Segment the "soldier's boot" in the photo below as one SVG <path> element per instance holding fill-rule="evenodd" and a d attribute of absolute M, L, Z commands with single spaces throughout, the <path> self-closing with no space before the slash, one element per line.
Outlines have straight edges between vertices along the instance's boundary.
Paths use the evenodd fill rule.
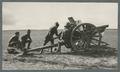
<path fill-rule="evenodd" d="M 57 53 L 61 53 L 61 46 L 59 41 L 58 45 L 58 49 Z"/>
<path fill-rule="evenodd" d="M 28 54 L 27 49 L 24 48 L 23 53 L 23 55 L 27 55 Z"/>

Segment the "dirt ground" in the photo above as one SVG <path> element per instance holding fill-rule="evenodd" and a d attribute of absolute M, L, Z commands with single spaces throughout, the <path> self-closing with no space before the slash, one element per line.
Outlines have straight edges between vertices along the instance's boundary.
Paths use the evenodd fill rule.
<path fill-rule="evenodd" d="M 16 54 L 16 55 L 9 54 L 6 52 L 7 44 L 5 44 L 9 41 L 9 37 L 13 35 L 12 34 L 8 36 L 8 33 L 10 33 L 10 31 L 6 32 L 4 32 L 3 43 L 3 57 L 2 68 L 5 70 L 57 70 L 55 69 L 59 70 L 74 69 L 113 69 L 111 70 L 115 69 L 116 71 L 117 67 L 117 45 L 115 45 L 117 42 L 117 35 L 113 36 L 109 35 L 110 33 L 111 35 L 111 31 L 107 33 L 107 35 L 105 35 L 104 40 L 107 40 L 108 43 L 112 43 L 107 47 L 93 47 L 89 49 L 84 51 L 85 50 L 78 52 L 72 52 L 68 49 L 63 46 L 62 48 L 62 52 L 61 54 L 55 53 L 49 53 L 49 51 L 48 50 L 44 51 L 44 53 L 43 54 L 39 54 L 39 52 L 33 52 L 28 55 L 25 56 Z M 34 42 L 33 44 L 37 46 L 38 45 L 43 43 L 41 43 L 42 41 L 40 43 L 38 43 L 39 40 L 37 42 L 38 37 L 37 38 L 35 37 L 36 35 L 33 34 L 32 36 L 34 35 L 34 38 L 32 39 L 36 39 L 36 43 Z M 112 33 L 114 33 L 116 34 L 117 32 L 112 31 Z M 45 36 L 42 36 L 41 40 Z M 109 39 L 105 39 L 108 37 L 109 36 Z M 112 39 L 111 41 L 109 40 Z M 114 42 L 111 42 L 112 41 Z"/>

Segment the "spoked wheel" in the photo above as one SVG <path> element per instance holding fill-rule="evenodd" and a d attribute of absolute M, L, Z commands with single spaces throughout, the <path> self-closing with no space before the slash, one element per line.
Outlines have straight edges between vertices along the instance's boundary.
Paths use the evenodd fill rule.
<path fill-rule="evenodd" d="M 90 46 L 92 37 L 93 37 L 94 33 L 94 32 L 96 28 L 93 24 L 87 23 L 83 23 L 79 25 L 74 28 L 71 34 L 71 40 L 72 50 L 74 51 L 78 51 L 82 49 L 88 48 Z"/>

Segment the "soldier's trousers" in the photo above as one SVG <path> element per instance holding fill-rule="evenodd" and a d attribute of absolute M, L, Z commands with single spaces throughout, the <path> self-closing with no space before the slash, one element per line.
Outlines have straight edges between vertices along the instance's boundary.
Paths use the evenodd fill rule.
<path fill-rule="evenodd" d="M 46 37 L 43 45 L 46 45 L 50 40 L 52 46 L 54 44 L 54 41 L 53 36 L 51 36 L 47 35 Z M 51 53 L 52 51 L 52 47 L 51 48 Z"/>
<path fill-rule="evenodd" d="M 25 48 L 26 47 L 26 43 L 28 43 L 27 47 L 29 50 L 31 42 L 30 40 L 24 41 L 24 40 L 20 43 L 22 43 L 22 47 Z"/>

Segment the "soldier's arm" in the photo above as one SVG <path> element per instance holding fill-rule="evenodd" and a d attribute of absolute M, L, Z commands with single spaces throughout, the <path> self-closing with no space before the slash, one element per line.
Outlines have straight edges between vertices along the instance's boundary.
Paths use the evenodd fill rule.
<path fill-rule="evenodd" d="M 59 34 L 59 40 L 62 40 L 63 35 L 63 31 L 62 30 Z"/>
<path fill-rule="evenodd" d="M 56 36 L 59 36 L 57 29 L 56 30 L 55 32 Z"/>

